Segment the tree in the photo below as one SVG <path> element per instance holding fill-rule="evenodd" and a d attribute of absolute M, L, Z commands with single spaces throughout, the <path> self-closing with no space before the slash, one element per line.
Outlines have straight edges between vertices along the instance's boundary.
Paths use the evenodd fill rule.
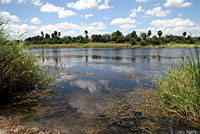
<path fill-rule="evenodd" d="M 88 37 L 87 33 L 88 35 L 88 33 L 87 29 L 86 31 L 85 29 L 85 37 Z"/>
<path fill-rule="evenodd" d="M 58 36 L 58 32 L 56 31 L 54 31 L 54 35 L 55 37 Z"/>
<path fill-rule="evenodd" d="M 155 45 L 160 45 L 160 41 L 157 36 L 153 36 L 152 39 L 152 44 Z"/>
<path fill-rule="evenodd" d="M 115 33 L 114 31 L 111 36 L 112 36 L 112 41 L 114 41 L 116 43 L 123 43 L 124 42 L 124 38 L 122 32 L 121 33 L 118 29 Z"/>
<path fill-rule="evenodd" d="M 159 39 L 162 35 L 162 31 L 160 30 L 159 29 L 158 33 Z"/>
<path fill-rule="evenodd" d="M 183 36 L 186 37 L 187 33 L 185 32 L 183 32 Z"/>
<path fill-rule="evenodd" d="M 143 40 L 146 40 L 147 34 L 142 32 L 140 35 Z"/>
<path fill-rule="evenodd" d="M 55 32 L 51 34 L 51 38 L 55 38 Z"/>
<path fill-rule="evenodd" d="M 45 39 L 49 39 L 50 37 L 50 35 L 46 33 L 45 38 Z"/>
<path fill-rule="evenodd" d="M 61 32 L 58 32 L 58 36 L 60 37 L 61 36 Z"/>
<path fill-rule="evenodd" d="M 41 33 L 42 37 L 44 37 L 44 34 L 42 30 Z"/>
<path fill-rule="evenodd" d="M 152 33 L 151 30 L 148 30 L 147 37 L 148 35 L 148 39 L 150 37 Z"/>
<path fill-rule="evenodd" d="M 136 38 L 137 36 L 136 31 L 133 31 L 131 34 L 132 39 L 133 38 Z"/>

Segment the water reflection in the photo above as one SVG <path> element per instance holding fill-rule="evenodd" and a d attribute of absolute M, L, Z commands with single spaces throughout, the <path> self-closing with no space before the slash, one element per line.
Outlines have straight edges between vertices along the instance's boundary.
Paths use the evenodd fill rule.
<path fill-rule="evenodd" d="M 109 86 L 108 88 L 109 81 L 107 80 L 100 80 L 96 82 L 89 80 L 78 80 L 70 82 L 70 86 L 76 86 L 82 89 L 87 90 L 92 94 L 97 93 L 103 92 L 103 90 L 110 90 Z"/>
<path fill-rule="evenodd" d="M 161 75 L 164 75 L 164 71 L 172 65 L 177 63 L 182 60 L 182 49 L 168 49 L 164 48 L 154 49 L 119 49 L 89 48 L 56 48 L 48 49 L 44 48 L 42 49 L 31 49 L 34 55 L 40 56 L 39 61 L 40 64 L 50 66 L 52 70 L 62 70 L 68 72 L 61 72 L 57 73 L 59 77 L 57 77 L 57 82 L 63 82 L 64 87 L 73 91 L 75 91 L 75 88 L 84 90 L 88 90 L 89 93 L 97 93 L 117 87 L 122 88 L 130 88 L 134 89 L 136 88 L 143 87 L 144 82 L 149 83 L 152 87 L 151 80 L 157 78 Z M 136 74 L 143 74 L 149 77 L 140 77 Z M 101 80 L 105 80 L 104 82 L 108 84 L 102 84 Z M 90 76 L 86 71 L 87 72 L 91 72 Z M 124 77 L 118 77 L 122 75 Z M 134 77 L 129 78 L 134 75 Z"/>

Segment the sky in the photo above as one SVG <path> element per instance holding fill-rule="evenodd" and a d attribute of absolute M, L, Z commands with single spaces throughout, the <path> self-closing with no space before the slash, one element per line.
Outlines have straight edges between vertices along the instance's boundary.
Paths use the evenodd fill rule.
<path fill-rule="evenodd" d="M 110 34 L 115 31 L 120 30 L 125 35 L 135 30 L 138 34 L 151 30 L 154 35 L 160 30 L 163 32 L 163 35 L 172 34 L 177 35 L 181 35 L 185 30 L 188 35 L 196 36 L 200 36 L 200 0 L 0 0 L 0 11 L 1 21 L 8 22 L 8 23 L 5 27 L 12 38 L 25 38 L 31 36 L 40 35 L 42 31 L 50 34 L 55 31 L 61 32 L 61 36 L 73 36 L 84 35 L 84 31 L 87 30 L 89 35 L 96 34 Z"/>

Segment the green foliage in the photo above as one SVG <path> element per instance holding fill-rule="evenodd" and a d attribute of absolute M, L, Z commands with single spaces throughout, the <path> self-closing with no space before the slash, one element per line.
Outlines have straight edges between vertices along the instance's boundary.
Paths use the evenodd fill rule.
<path fill-rule="evenodd" d="M 147 34 L 145 33 L 141 33 L 140 35 L 143 40 L 146 40 Z"/>
<path fill-rule="evenodd" d="M 162 35 L 162 31 L 160 30 L 159 29 L 158 33 L 159 39 Z"/>
<path fill-rule="evenodd" d="M 160 40 L 156 37 L 158 36 L 153 36 L 152 39 L 152 44 L 155 45 L 160 45 Z"/>
<path fill-rule="evenodd" d="M 5 40 L 5 38 L 2 38 L 3 35 L 5 35 L 2 28 L 1 31 L 2 37 L 1 35 L 0 42 L 1 40 L 0 49 L 0 95 L 2 95 L 6 94 L 10 96 L 14 95 L 21 92 L 29 91 L 33 89 L 37 89 L 42 87 L 49 83 L 51 79 L 52 78 L 48 76 L 48 70 L 45 68 L 41 67 L 37 64 L 36 63 L 36 58 L 32 57 L 28 52 L 25 52 L 24 48 L 22 43 L 18 43 L 17 41 L 6 41 L 6 43 L 2 43 L 2 40 Z"/>
<path fill-rule="evenodd" d="M 125 36 L 118 30 L 117 31 L 112 33 L 113 34 L 102 34 L 104 35 L 98 34 L 94 34 L 89 37 L 88 32 L 86 29 L 84 32 L 85 34 L 84 38 L 82 35 L 81 35 L 74 37 L 68 36 L 60 37 L 61 35 L 61 33 L 56 31 L 50 34 L 46 33 L 45 35 L 42 30 L 41 33 L 41 35 L 39 35 L 32 37 L 27 37 L 29 38 L 25 39 L 26 43 L 26 45 L 39 44 L 65 44 L 78 43 L 85 44 L 90 42 L 107 43 L 128 43 L 133 45 L 137 44 L 141 44 L 141 40 L 143 40 L 142 45 L 146 46 L 147 45 L 160 45 L 167 44 L 171 42 L 173 42 L 177 44 L 192 44 L 199 43 L 200 45 L 200 40 L 198 37 L 194 37 L 188 36 L 189 37 L 184 37 L 184 35 L 188 34 L 185 32 L 184 31 L 183 36 L 172 35 L 168 35 L 161 37 L 162 35 L 162 31 L 158 31 L 158 34 L 159 38 L 157 38 L 155 34 L 152 38 L 150 37 L 152 34 L 151 30 L 148 30 L 147 33 L 142 32 L 139 37 L 136 33 L 136 31 L 134 31 L 130 33 Z M 144 41 L 146 42 L 145 44 Z"/>
<path fill-rule="evenodd" d="M 194 54 L 190 49 L 190 57 L 185 58 L 184 62 L 179 65 L 175 66 L 174 66 L 166 72 L 166 75 L 164 79 L 160 79 L 159 82 L 159 88 L 158 90 L 161 101 L 163 108 L 169 112 L 175 113 L 177 116 L 187 120 L 191 124 L 200 126 L 200 73 L 200 58 L 198 49 L 196 48 Z"/>
<path fill-rule="evenodd" d="M 0 76 L 1 74 L 0 81 L 0 85 L 1 91 L 5 92 L 9 94 L 17 93 L 23 91 L 28 91 L 33 89 L 37 89 L 45 85 L 49 82 L 50 78 L 48 75 L 48 70 L 44 68 L 43 68 L 36 64 L 36 59 L 26 52 L 24 52 L 22 44 L 19 44 L 15 41 L 10 41 L 3 45 L 0 45 Z"/>
<path fill-rule="evenodd" d="M 146 46 L 147 44 L 147 42 L 143 40 L 141 40 L 140 45 L 142 46 Z"/>
<path fill-rule="evenodd" d="M 122 31 L 121 33 L 118 29 L 117 31 L 112 33 L 111 38 L 112 36 L 112 41 L 114 41 L 116 43 L 123 43 L 124 41 L 124 37 L 122 33 Z"/>

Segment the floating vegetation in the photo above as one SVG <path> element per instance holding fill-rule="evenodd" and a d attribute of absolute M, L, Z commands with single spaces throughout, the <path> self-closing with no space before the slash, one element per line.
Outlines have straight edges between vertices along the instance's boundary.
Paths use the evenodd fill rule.
<path fill-rule="evenodd" d="M 160 108 L 159 99 L 157 95 L 157 91 L 151 89 L 143 90 L 139 90 L 135 92 L 128 92 L 128 90 L 123 90 L 115 89 L 112 91 L 114 91 L 112 95 L 108 97 L 109 98 L 105 101 L 107 105 L 105 107 L 102 111 L 99 117 L 106 127 L 116 126 L 131 131 L 129 132 L 140 133 L 169 133 L 170 130 L 175 129 L 180 129 L 191 128 L 185 124 L 181 121 L 175 118 L 171 117 L 171 115 Z"/>

